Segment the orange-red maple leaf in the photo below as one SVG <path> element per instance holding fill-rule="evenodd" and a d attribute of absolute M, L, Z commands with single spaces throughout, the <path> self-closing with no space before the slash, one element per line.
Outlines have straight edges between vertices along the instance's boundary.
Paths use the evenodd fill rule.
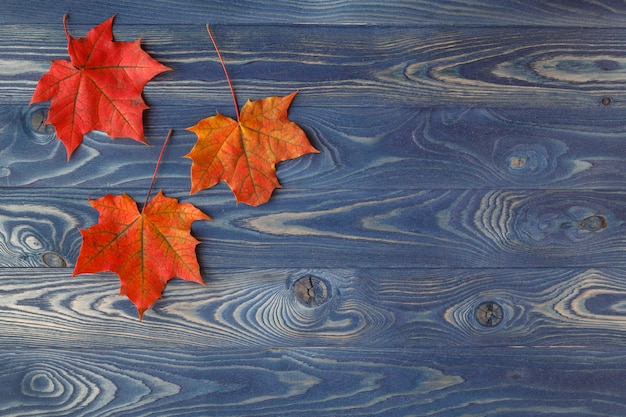
<path fill-rule="evenodd" d="M 221 181 L 225 181 L 236 196 L 237 201 L 256 206 L 268 201 L 274 189 L 280 187 L 276 174 L 276 163 L 298 157 L 308 153 L 319 152 L 310 143 L 304 131 L 295 123 L 288 119 L 287 110 L 296 93 L 283 97 L 271 97 L 256 101 L 249 101 L 242 107 L 238 122 L 220 114 L 201 120 L 197 125 L 186 129 L 194 132 L 198 137 L 197 143 L 186 157 L 192 159 L 191 176 L 192 185 L 191 193 L 213 186 Z"/>
<path fill-rule="evenodd" d="M 49 70 L 39 81 L 30 103 L 51 100 L 47 123 L 54 125 L 58 137 L 65 145 L 69 158 L 82 141 L 84 134 L 94 130 L 102 130 L 112 138 L 130 138 L 145 144 L 142 118 L 144 110 L 148 108 L 141 96 L 142 90 L 147 82 L 158 74 L 171 69 L 161 64 L 140 48 L 140 39 L 133 42 L 121 42 L 113 41 L 112 25 L 114 16 L 89 31 L 85 38 L 75 38 L 69 35 L 64 16 L 64 25 L 68 42 L 68 50 L 71 61 L 61 60 L 53 61 Z"/>
<path fill-rule="evenodd" d="M 160 296 L 167 282 L 175 277 L 203 284 L 195 252 L 198 241 L 190 234 L 191 224 L 197 220 L 210 220 L 210 218 L 190 203 L 179 203 L 177 199 L 165 197 L 160 191 L 140 212 L 135 201 L 127 195 L 115 196 L 109 194 L 96 200 L 90 200 L 93 207 L 100 212 L 99 223 L 85 230 L 80 230 L 83 237 L 83 243 L 73 272 L 74 276 L 78 274 L 111 271 L 119 275 L 121 282 L 120 294 L 125 294 L 136 305 L 140 317 Z"/>

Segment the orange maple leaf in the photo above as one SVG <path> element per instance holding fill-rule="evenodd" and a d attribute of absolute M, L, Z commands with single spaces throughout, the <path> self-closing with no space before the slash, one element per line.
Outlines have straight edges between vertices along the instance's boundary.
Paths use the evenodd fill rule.
<path fill-rule="evenodd" d="M 159 298 L 167 282 L 175 277 L 203 284 L 194 248 L 200 243 L 190 233 L 191 224 L 197 220 L 210 220 L 210 218 L 190 203 L 179 203 L 177 199 L 165 197 L 161 191 L 140 212 L 135 201 L 126 194 L 115 196 L 108 194 L 101 198 L 89 201 L 93 207 L 100 212 L 99 223 L 85 230 L 80 230 L 83 237 L 83 243 L 72 275 L 110 271 L 119 275 L 121 282 L 120 294 L 125 294 L 137 307 L 140 319 L 145 311 Z"/>
<path fill-rule="evenodd" d="M 130 138 L 145 144 L 142 118 L 144 110 L 148 108 L 141 96 L 145 84 L 156 75 L 172 69 L 161 64 L 140 48 L 140 38 L 133 42 L 121 42 L 113 41 L 112 25 L 114 16 L 89 31 L 85 38 L 75 38 L 69 35 L 66 24 L 67 14 L 63 21 L 68 43 L 68 50 L 71 61 L 61 60 L 53 61 L 49 70 L 39 81 L 30 103 L 51 100 L 47 123 L 54 125 L 57 135 L 67 149 L 68 159 L 80 144 L 85 134 L 93 130 L 102 130 L 112 138 Z"/>
<path fill-rule="evenodd" d="M 214 116 L 202 120 L 196 125 L 187 129 L 197 134 L 198 141 L 186 157 L 192 158 L 191 177 L 192 184 L 191 193 L 213 186 L 221 181 L 225 181 L 236 196 L 237 201 L 256 206 L 268 201 L 274 189 L 280 187 L 276 174 L 276 163 L 301 156 L 307 153 L 318 152 L 309 142 L 304 131 L 295 123 L 288 119 L 287 110 L 296 92 L 284 97 L 271 97 L 256 101 L 249 101 L 243 106 L 238 122 L 219 113 Z"/>

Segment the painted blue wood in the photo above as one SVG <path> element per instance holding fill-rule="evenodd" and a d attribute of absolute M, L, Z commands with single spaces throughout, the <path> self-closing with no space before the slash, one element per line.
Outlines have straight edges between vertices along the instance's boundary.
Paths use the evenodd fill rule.
<path fill-rule="evenodd" d="M 217 25 L 213 28 L 241 101 L 301 91 L 307 106 L 353 106 L 371 108 L 370 114 L 377 114 L 376 108 L 399 106 L 469 106 L 568 109 L 599 108 L 603 98 L 610 97 L 614 107 L 624 107 L 626 85 L 626 33 L 620 29 L 603 29 L 508 27 L 483 28 L 465 27 L 332 26 L 320 28 L 314 25 Z M 112 27 L 117 40 L 131 41 L 141 37 L 144 48 L 156 58 L 174 69 L 157 77 L 146 86 L 145 95 L 148 105 L 203 105 L 209 115 L 222 105 L 232 109 L 230 93 L 226 85 L 221 67 L 203 25 L 120 25 Z M 59 17 L 58 22 L 21 26 L 19 31 L 9 25 L 0 26 L 0 95 L 3 104 L 26 105 L 30 100 L 37 80 L 48 69 L 50 59 L 67 59 L 65 34 Z M 74 36 L 83 36 L 92 25 L 71 22 L 69 29 Z"/>
<path fill-rule="evenodd" d="M 172 349 L 189 350 L 272 349 L 278 347 L 326 347 L 338 352 L 348 347 L 380 349 L 420 349 L 443 352 L 452 347 L 473 349 L 520 347 L 566 348 L 573 346 L 626 349 L 626 329 L 624 315 L 626 292 L 625 269 L 508 268 L 461 269 L 314 269 L 207 268 L 202 271 L 206 286 L 175 279 L 169 283 L 162 298 L 138 321 L 136 309 L 127 298 L 119 295 L 119 279 L 113 274 L 82 275 L 72 278 L 70 268 L 60 269 L 7 269 L 0 272 L 2 302 L 0 306 L 0 351 L 51 349 L 167 350 Z M 325 292 L 320 305 L 307 305 L 297 298 L 296 281 L 311 276 L 323 281 Z M 495 303 L 499 322 L 481 322 L 479 314 L 485 303 Z"/>
<path fill-rule="evenodd" d="M 307 95 L 301 94 L 294 102 L 289 116 L 304 128 L 320 154 L 308 155 L 278 165 L 278 177 L 286 189 L 393 189 L 412 190 L 435 189 L 623 189 L 626 182 L 626 151 L 624 147 L 626 110 L 614 108 L 598 108 L 585 111 L 563 109 L 551 114 L 540 108 L 511 109 L 503 108 L 430 108 L 392 107 L 377 111 L 377 118 L 357 107 L 307 107 Z M 0 184 L 9 187 L 78 187 L 100 189 L 148 188 L 159 152 L 167 131 L 173 126 L 190 127 L 209 114 L 202 106 L 186 107 L 158 106 L 148 112 L 146 133 L 150 148 L 128 139 L 111 140 L 104 134 L 90 133 L 68 163 L 65 148 L 41 122 L 48 109 L 42 103 L 31 106 L 0 106 L 0 143 L 5 144 L 0 151 Z M 156 185 L 169 190 L 189 190 L 191 161 L 184 158 L 196 141 L 196 135 L 178 127 L 167 149 Z"/>
<path fill-rule="evenodd" d="M 142 1 L 120 3 L 114 0 L 91 1 L 88 8 L 81 0 L 58 0 L 53 3 L 43 0 L 30 0 L 26 2 L 8 2 L 4 5 L 0 23 L 40 23 L 50 21 L 51 16 L 60 16 L 67 13 L 76 19 L 94 25 L 113 14 L 119 14 L 120 21 L 131 24 L 163 24 L 220 23 L 233 24 L 240 23 L 285 24 L 298 23 L 302 24 L 421 25 L 470 25 L 474 26 L 511 25 L 525 25 L 622 28 L 626 12 L 626 6 L 620 0 L 581 0 L 570 2 L 556 2 L 548 0 L 530 0 L 522 2 L 514 0 L 485 0 L 481 1 L 463 0 L 433 0 L 423 1 L 401 0 L 388 0 L 383 3 L 375 0 L 277 0 L 269 2 L 262 0 L 191 0 L 174 2 L 165 0 L 156 0 L 147 5 Z"/>
<path fill-rule="evenodd" d="M 626 267 L 626 193 L 609 191 L 411 190 L 329 190 L 295 189 L 277 191 L 269 203 L 259 207 L 237 206 L 231 191 L 220 187 L 190 198 L 187 192 L 167 192 L 168 196 L 194 204 L 215 220 L 195 222 L 193 231 L 201 243 L 197 251 L 202 266 L 220 268 L 242 267 L 251 268 L 382 268 L 386 267 L 423 268 Z M 95 199 L 104 196 L 105 190 L 56 188 L 48 189 L 0 189 L 0 227 L 0 252 L 5 266 L 46 266 L 43 254 L 51 251 L 70 267 L 74 264 L 81 241 L 76 228 L 86 228 L 96 223 L 98 214 L 89 204 L 87 197 Z M 128 192 L 136 201 L 144 201 L 146 189 L 125 189 L 116 193 Z"/>
<path fill-rule="evenodd" d="M 580 349 L 448 349 L 444 352 L 436 350 L 300 349 L 280 349 L 208 352 L 204 350 L 188 352 L 142 350 L 36 350 L 0 354 L 0 409 L 4 416 L 38 415 L 105 416 L 113 415 L 136 416 L 305 416 L 412 416 L 416 415 L 453 416 L 477 415 L 614 417 L 626 412 L 621 382 L 626 376 L 624 350 Z"/>
<path fill-rule="evenodd" d="M 0 38 L 0 415 L 227 415 L 374 415 L 397 416 L 537 415 L 624 416 L 624 373 L 625 224 L 624 123 L 625 60 L 624 3 L 613 1 L 407 1 L 216 1 L 92 2 L 36 1 L 2 4 Z M 175 279 L 141 323 L 128 299 L 117 296 L 119 283 L 113 273 L 70 277 L 80 244 L 79 228 L 89 227 L 98 217 L 86 199 L 124 191 L 143 201 L 160 147 L 169 128 L 176 129 L 155 185 L 168 195 L 194 203 L 215 219 L 194 224 L 205 287 Z M 45 108 L 28 104 L 37 80 L 55 59 L 68 58 L 61 16 L 69 12 L 69 31 L 76 37 L 116 12 L 116 40 L 142 39 L 143 48 L 174 69 L 150 82 L 144 95 L 151 108 L 145 114 L 149 147 L 92 133 L 70 161 L 44 120 Z M 269 203 L 257 208 L 238 205 L 225 185 L 189 197 L 187 154 L 196 138 L 182 129 L 217 111 L 233 116 L 231 98 L 204 26 L 211 22 L 241 101 L 300 90 L 290 113 L 322 152 L 279 165 L 280 188 Z M 324 302 L 303 305 L 297 295 Z"/>
<path fill-rule="evenodd" d="M 318 193 L 307 190 L 277 191 L 274 201 L 256 210 L 244 207 L 234 210 L 220 209 L 212 199 L 204 203 L 198 197 L 191 200 L 210 213 L 222 212 L 217 221 L 198 223 L 197 230 L 200 240 L 207 243 L 198 248 L 198 253 L 211 264 L 224 267 L 235 265 L 255 267 L 271 262 L 282 266 L 331 267 L 517 267 L 621 266 L 626 260 L 624 226 L 626 194 L 619 192 L 575 192 L 562 191 L 536 192 L 443 190 L 406 192 L 401 190 L 337 190 Z"/>

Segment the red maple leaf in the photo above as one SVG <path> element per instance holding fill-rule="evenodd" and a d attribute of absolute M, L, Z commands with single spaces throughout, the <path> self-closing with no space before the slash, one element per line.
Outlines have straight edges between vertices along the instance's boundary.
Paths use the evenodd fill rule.
<path fill-rule="evenodd" d="M 161 64 L 141 49 L 140 39 L 133 42 L 113 42 L 112 24 L 114 16 L 89 31 L 85 38 L 73 38 L 67 30 L 66 15 L 63 22 L 68 42 L 68 50 L 71 61 L 61 60 L 54 60 L 49 70 L 39 81 L 30 103 L 51 100 L 47 123 L 54 125 L 58 137 L 65 145 L 69 158 L 82 141 L 84 134 L 94 130 L 102 130 L 112 138 L 130 138 L 145 144 L 142 118 L 144 110 L 148 108 L 141 96 L 145 84 L 156 75 L 171 69 Z"/>
<path fill-rule="evenodd" d="M 240 114 L 234 91 L 227 71 L 208 24 L 207 29 L 220 59 L 232 94 L 237 116 L 237 121 L 219 114 L 202 120 L 194 126 L 186 129 L 195 132 L 199 139 L 186 157 L 192 159 L 191 176 L 191 193 L 213 186 L 221 181 L 225 181 L 236 196 L 237 201 L 256 206 L 268 201 L 274 189 L 280 187 L 276 174 L 276 163 L 318 151 L 310 144 L 304 131 L 295 123 L 289 120 L 287 112 L 296 92 L 284 97 L 270 97 L 256 101 L 248 101 L 243 107 Z"/>
<path fill-rule="evenodd" d="M 127 195 L 115 196 L 109 194 L 99 199 L 90 201 L 93 207 L 101 213 L 97 224 L 85 230 L 80 230 L 83 237 L 83 243 L 72 275 L 110 271 L 119 275 L 121 282 L 120 294 L 125 294 L 136 305 L 140 317 L 160 296 L 167 282 L 175 277 L 203 284 L 195 252 L 198 242 L 190 233 L 191 224 L 197 220 L 210 220 L 210 218 L 190 203 L 179 203 L 177 199 L 165 197 L 160 191 L 140 212 L 135 201 Z"/>

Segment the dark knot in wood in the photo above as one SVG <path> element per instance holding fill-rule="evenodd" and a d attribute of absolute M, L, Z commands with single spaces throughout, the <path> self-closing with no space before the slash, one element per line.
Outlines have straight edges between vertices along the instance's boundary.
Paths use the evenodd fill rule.
<path fill-rule="evenodd" d="M 598 215 L 593 215 L 588 217 L 587 217 L 581 221 L 581 227 L 589 231 L 595 232 L 603 229 L 607 227 L 607 222 L 604 216 Z"/>
<path fill-rule="evenodd" d="M 34 111 L 30 115 L 30 126 L 33 131 L 41 133 L 47 133 L 46 121 L 48 116 L 48 108 L 42 107 Z"/>
<path fill-rule="evenodd" d="M 494 302 L 488 301 L 489 302 L 484 302 L 479 305 L 476 310 L 476 318 L 479 323 L 483 326 L 488 327 L 492 327 L 496 326 L 502 322 L 503 316 L 503 312 L 502 307 L 498 304 Z"/>
<path fill-rule="evenodd" d="M 46 124 L 48 115 L 49 106 L 37 103 L 28 107 L 21 117 L 23 129 L 29 139 L 33 141 L 33 143 L 40 145 L 46 145 L 56 138 L 55 129 L 52 124 Z"/>
<path fill-rule="evenodd" d="M 42 260 L 44 264 L 48 267 L 55 268 L 63 268 L 67 266 L 65 259 L 55 252 L 50 251 L 42 254 Z"/>
<path fill-rule="evenodd" d="M 323 280 L 314 276 L 307 275 L 307 276 L 302 277 L 295 281 L 292 287 L 296 298 L 300 303 L 307 307 L 313 308 L 323 304 L 328 298 L 328 293 L 329 285 Z"/>

